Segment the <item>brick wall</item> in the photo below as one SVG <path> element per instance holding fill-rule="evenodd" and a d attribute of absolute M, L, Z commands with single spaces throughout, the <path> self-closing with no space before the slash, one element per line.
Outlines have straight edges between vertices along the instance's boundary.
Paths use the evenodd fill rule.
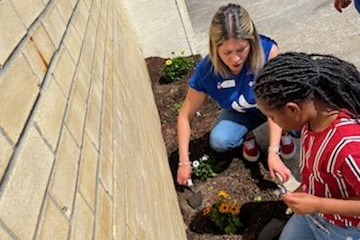
<path fill-rule="evenodd" d="M 138 239 L 171 240 L 186 239 L 182 219 L 167 162 L 166 152 L 161 134 L 159 119 L 151 90 L 149 78 L 144 59 L 120 0 L 0 0 L 0 196 L 0 240 L 33 240 Z"/>

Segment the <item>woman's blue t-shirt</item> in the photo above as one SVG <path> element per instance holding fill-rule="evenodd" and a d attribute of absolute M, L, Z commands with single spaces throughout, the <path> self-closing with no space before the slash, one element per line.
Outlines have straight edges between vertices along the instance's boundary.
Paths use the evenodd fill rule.
<path fill-rule="evenodd" d="M 189 81 L 189 86 L 194 89 L 205 93 L 212 97 L 222 108 L 228 110 L 232 109 L 239 112 L 258 111 L 253 90 L 254 79 L 254 75 L 248 68 L 247 64 L 245 64 L 239 74 L 228 78 L 224 78 L 219 75 L 214 73 L 211 61 L 208 55 L 198 63 L 192 76 Z M 276 42 L 268 37 L 260 35 L 262 46 L 264 53 L 264 59 L 268 60 L 270 51 L 272 47 Z M 231 86 L 221 87 L 228 85 L 225 83 L 231 83 Z"/>

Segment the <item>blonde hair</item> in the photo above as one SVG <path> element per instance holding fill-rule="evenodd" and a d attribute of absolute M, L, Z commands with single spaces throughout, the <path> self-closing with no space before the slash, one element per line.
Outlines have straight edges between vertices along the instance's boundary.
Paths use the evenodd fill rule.
<path fill-rule="evenodd" d="M 257 32 L 254 24 L 250 17 L 249 13 L 239 5 L 233 4 L 228 4 L 228 5 L 220 7 L 213 17 L 209 31 L 210 40 L 209 45 L 210 54 L 209 55 L 213 65 L 214 71 L 224 77 L 229 75 L 230 70 L 222 61 L 218 54 L 218 48 L 223 42 L 231 38 L 242 39 L 248 40 L 250 45 L 250 49 L 247 60 L 250 69 L 255 75 L 264 63 L 263 51 L 259 36 Z"/>

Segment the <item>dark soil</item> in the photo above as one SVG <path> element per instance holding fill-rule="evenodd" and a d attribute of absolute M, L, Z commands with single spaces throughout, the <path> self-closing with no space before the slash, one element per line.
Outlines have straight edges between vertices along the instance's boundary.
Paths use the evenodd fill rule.
<path fill-rule="evenodd" d="M 194 186 L 190 189 L 176 184 L 176 175 L 178 159 L 177 146 L 177 134 L 176 129 L 177 113 L 176 106 L 184 100 L 188 87 L 187 83 L 190 74 L 181 81 L 169 84 L 160 84 L 161 73 L 160 68 L 166 59 L 155 57 L 146 59 L 156 103 L 161 121 L 163 138 L 165 142 L 169 158 L 169 164 L 173 175 L 179 201 L 185 224 L 187 225 L 187 236 L 189 240 L 218 240 L 222 239 L 233 240 L 238 239 L 251 240 L 256 239 L 263 228 L 273 218 L 277 218 L 285 222 L 289 218 L 285 213 L 286 207 L 282 201 L 273 193 L 277 185 L 267 179 L 271 179 L 270 178 L 266 169 L 266 157 L 263 153 L 260 163 L 250 164 L 243 161 L 240 149 L 238 149 L 232 153 L 219 155 L 212 151 L 208 144 L 209 132 L 214 121 L 220 109 L 213 100 L 207 99 L 200 111 L 200 115 L 193 120 L 192 125 L 192 134 L 190 146 L 190 156 L 191 160 L 196 160 L 204 154 L 213 156 L 217 159 L 219 170 L 217 176 L 207 181 L 201 181 L 194 178 Z M 219 190 L 224 190 L 228 192 L 232 198 L 236 199 L 242 203 L 240 214 L 241 220 L 244 226 L 239 234 L 231 235 L 227 235 L 216 229 L 209 220 L 204 217 L 201 213 L 202 208 L 213 203 L 213 199 Z M 193 195 L 193 192 L 201 192 L 203 198 L 201 207 L 198 209 L 193 209 L 188 203 L 187 198 Z M 201 58 L 198 56 L 193 57 L 197 61 Z M 260 197 L 261 201 L 253 200 Z M 276 237 L 272 239 L 278 239 L 278 235 Z"/>

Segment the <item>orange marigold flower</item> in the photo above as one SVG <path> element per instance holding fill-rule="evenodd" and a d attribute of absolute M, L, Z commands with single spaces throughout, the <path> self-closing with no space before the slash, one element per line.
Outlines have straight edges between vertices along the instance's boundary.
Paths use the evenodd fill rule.
<path fill-rule="evenodd" d="M 210 206 L 205 207 L 202 211 L 202 215 L 204 216 L 208 216 L 206 215 L 210 214 L 212 207 Z"/>
<path fill-rule="evenodd" d="M 220 197 L 227 198 L 229 197 L 229 195 L 226 191 L 222 190 L 221 189 L 218 193 L 219 198 Z"/>
<path fill-rule="evenodd" d="M 229 210 L 229 205 L 225 203 L 221 203 L 219 207 L 218 206 L 218 211 L 221 213 L 227 213 Z"/>
<path fill-rule="evenodd" d="M 240 206 L 236 204 L 234 205 L 232 205 L 230 209 L 231 214 L 236 215 L 238 215 L 240 212 Z"/>

